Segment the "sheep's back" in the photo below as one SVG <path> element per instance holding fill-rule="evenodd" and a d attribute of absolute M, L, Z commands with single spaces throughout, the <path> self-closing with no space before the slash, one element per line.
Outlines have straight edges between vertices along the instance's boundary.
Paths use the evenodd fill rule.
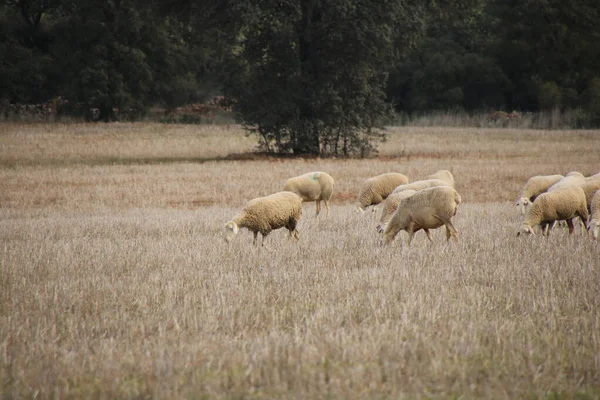
<path fill-rule="evenodd" d="M 446 186 L 440 186 L 438 187 L 428 188 L 417 192 L 412 195 L 401 200 L 398 208 L 415 209 L 431 207 L 431 208 L 436 210 L 436 213 L 448 218 L 455 214 L 457 205 L 459 204 L 461 200 L 459 195 L 453 188 Z"/>
<path fill-rule="evenodd" d="M 521 196 L 530 200 L 533 201 L 536 197 L 545 192 L 551 187 L 560 181 L 565 177 L 561 175 L 546 175 L 544 176 L 535 176 L 530 178 L 524 186 L 521 192 Z"/>
<path fill-rule="evenodd" d="M 405 175 L 398 173 L 386 173 L 370 179 L 370 185 L 372 190 L 380 195 L 385 198 L 391 194 L 394 190 L 397 187 L 408 183 L 408 179 Z"/>
<path fill-rule="evenodd" d="M 439 170 L 435 172 L 436 173 L 430 175 L 426 178 L 427 180 L 438 179 L 446 183 L 446 185 L 451 187 L 453 188 L 455 187 L 455 183 L 454 178 L 451 172 L 447 170 Z"/>
<path fill-rule="evenodd" d="M 442 186 L 446 186 L 451 187 L 446 181 L 438 179 L 428 179 L 426 180 L 422 180 L 409 183 L 405 184 L 399 186 L 394 189 L 393 193 L 398 193 L 407 190 L 412 190 L 419 191 L 428 188 Z"/>
<path fill-rule="evenodd" d="M 570 172 L 562 179 L 553 185 L 547 190 L 550 192 L 569 187 L 574 186 L 579 186 L 585 183 L 585 178 L 582 173 L 576 172 Z"/>

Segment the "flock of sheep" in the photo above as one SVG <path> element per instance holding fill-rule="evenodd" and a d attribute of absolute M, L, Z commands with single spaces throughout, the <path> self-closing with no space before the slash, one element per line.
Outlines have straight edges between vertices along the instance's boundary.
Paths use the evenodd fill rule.
<path fill-rule="evenodd" d="M 600 173 L 587 177 L 579 172 L 570 172 L 565 176 L 559 175 L 537 176 L 531 177 L 524 186 L 516 203 L 525 217 L 516 235 L 527 234 L 534 234 L 534 227 L 539 225 L 542 229 L 542 234 L 548 236 L 551 230 L 558 221 L 565 221 L 569 228 L 569 232 L 573 233 L 574 229 L 573 220 L 579 217 L 584 227 L 591 231 L 595 241 L 600 231 Z"/>
<path fill-rule="evenodd" d="M 458 237 L 458 233 L 451 221 L 461 201 L 460 195 L 454 190 L 454 178 L 448 170 L 441 170 L 423 180 L 410 183 L 405 175 L 398 173 L 390 173 L 382 174 L 366 180 L 361 189 L 358 198 L 358 209 L 364 212 L 367 207 L 374 206 L 385 201 L 377 230 L 385 234 L 385 243 L 390 243 L 402 229 L 409 233 L 409 245 L 416 231 L 424 230 L 430 240 L 430 229 L 446 226 L 447 238 Z M 261 245 L 271 231 L 285 227 L 289 232 L 290 237 L 300 238 L 296 227 L 302 215 L 302 202 L 316 202 L 316 216 L 321 212 L 321 200 L 325 203 L 328 216 L 330 212 L 330 202 L 335 184 L 334 180 L 328 173 L 318 171 L 288 179 L 284 186 L 283 191 L 251 200 L 235 218 L 225 224 L 227 243 L 238 233 L 240 228 L 245 228 L 253 232 L 255 246 L 257 243 L 258 233 L 262 234 Z"/>
<path fill-rule="evenodd" d="M 423 230 L 431 241 L 430 230 L 445 226 L 447 239 L 458 238 L 458 232 L 450 221 L 456 213 L 462 197 L 454 190 L 454 179 L 450 171 L 440 170 L 424 179 L 410 183 L 407 177 L 400 173 L 386 173 L 367 179 L 362 186 L 358 198 L 358 209 L 364 212 L 369 207 L 383 203 L 377 230 L 384 235 L 386 245 L 392 242 L 401 230 L 407 231 L 409 246 L 416 231 Z M 543 235 L 548 235 L 557 221 L 566 221 L 571 234 L 574 230 L 573 220 L 579 218 L 596 240 L 600 232 L 600 173 L 587 177 L 578 172 L 571 172 L 565 176 L 559 175 L 537 176 L 531 177 L 524 186 L 516 203 L 525 217 L 516 235 L 534 234 L 534 228 L 539 225 Z M 262 244 L 271 231 L 284 227 L 288 229 L 290 237 L 300 238 L 296 228 L 302 214 L 302 202 L 316 202 L 316 216 L 321 212 L 321 201 L 325 202 L 328 217 L 330 212 L 330 203 L 335 183 L 333 178 L 325 172 L 312 172 L 288 179 L 281 192 L 251 200 L 237 217 L 226 223 L 226 241 L 230 241 L 240 228 L 245 228 L 253 232 L 256 246 L 258 233 L 262 236 Z"/>
<path fill-rule="evenodd" d="M 410 183 L 407 177 L 400 173 L 386 173 L 367 179 L 362 186 L 358 198 L 358 208 L 362 213 L 369 207 L 383 203 L 377 230 L 384 235 L 384 244 L 392 243 L 401 230 L 407 231 L 409 246 L 415 233 L 422 229 L 431 242 L 430 230 L 445 226 L 447 241 L 452 237 L 458 238 L 458 233 L 451 220 L 457 211 L 461 198 L 454 188 L 454 177 L 449 170 L 440 170 L 424 179 Z M 566 221 L 570 233 L 574 232 L 573 220 L 579 218 L 596 240 L 600 230 L 600 173 L 587 177 L 578 172 L 571 172 L 565 176 L 559 175 L 537 176 L 531 177 L 523 188 L 516 203 L 525 217 L 516 235 L 534 234 L 534 228 L 539 225 L 543 235 L 548 235 L 557 221 Z M 261 245 L 271 231 L 284 227 L 288 229 L 290 237 L 300 238 L 296 227 L 302 215 L 302 202 L 316 202 L 316 216 L 321 212 L 321 201 L 324 201 L 329 217 L 331 200 L 335 183 L 333 178 L 325 172 L 312 172 L 288 179 L 281 192 L 251 200 L 235 218 L 225 224 L 227 243 L 242 227 L 253 232 L 255 246 L 259 232 L 262 236 Z"/>

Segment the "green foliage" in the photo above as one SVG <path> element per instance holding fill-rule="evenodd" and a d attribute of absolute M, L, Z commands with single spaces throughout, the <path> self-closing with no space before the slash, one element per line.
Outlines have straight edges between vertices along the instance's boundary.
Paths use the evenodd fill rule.
<path fill-rule="evenodd" d="M 395 1 L 369 1 L 357 3 L 347 0 L 338 0 L 325 3 L 306 0 L 297 4 L 261 3 L 246 1 L 243 9 L 245 24 L 239 43 L 239 50 L 233 54 L 230 63 L 232 67 L 226 81 L 226 92 L 235 101 L 248 130 L 259 135 L 264 150 L 300 154 L 357 154 L 366 157 L 373 149 L 372 140 L 381 137 L 380 129 L 390 114 L 384 91 L 387 75 L 382 65 L 389 65 L 396 55 L 396 24 L 409 14 Z"/>
<path fill-rule="evenodd" d="M 0 4 L 0 103 L 41 104 L 60 97 L 69 101 L 61 110 L 90 118 L 92 109 L 99 110 L 100 119 L 138 118 L 155 105 L 170 111 L 187 104 L 199 104 L 225 92 L 234 101 L 248 130 L 257 134 L 264 150 L 298 154 L 368 155 L 373 150 L 393 107 L 398 114 L 421 115 L 430 111 L 475 113 L 496 110 L 564 113 L 576 109 L 578 126 L 600 126 L 600 83 L 600 7 L 586 0 L 564 1 L 473 0 L 399 1 L 303 0 L 296 2 L 245 0 L 206 0 L 201 2 L 150 0 L 97 1 L 93 0 L 6 0 Z"/>

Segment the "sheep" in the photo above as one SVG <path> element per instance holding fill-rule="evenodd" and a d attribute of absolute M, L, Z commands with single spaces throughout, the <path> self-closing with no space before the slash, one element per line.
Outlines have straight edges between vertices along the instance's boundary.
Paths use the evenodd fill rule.
<path fill-rule="evenodd" d="M 451 172 L 447 170 L 439 170 L 432 174 L 426 177 L 426 180 L 437 179 L 441 180 L 445 182 L 447 187 L 448 186 L 454 188 L 455 188 L 455 185 L 454 178 Z"/>
<path fill-rule="evenodd" d="M 327 216 L 329 216 L 330 211 L 330 207 L 329 203 L 331 199 L 335 183 L 333 178 L 328 174 L 324 172 L 311 172 L 306 174 L 291 178 L 286 181 L 283 190 L 295 193 L 301 197 L 304 202 L 316 202 L 316 215 L 318 216 L 321 210 L 321 201 L 324 201 L 327 209 Z"/>
<path fill-rule="evenodd" d="M 521 214 L 525 215 L 528 206 L 534 201 L 536 197 L 545 192 L 552 186 L 565 177 L 561 175 L 544 175 L 540 176 L 534 176 L 529 179 L 523 187 L 520 194 L 515 206 L 520 207 Z"/>
<path fill-rule="evenodd" d="M 578 186 L 585 183 L 585 179 L 584 175 L 579 172 L 574 171 L 569 173 L 563 178 L 559 181 L 546 190 L 550 192 L 572 186 Z"/>
<path fill-rule="evenodd" d="M 419 191 L 427 188 L 443 186 L 453 187 L 448 184 L 448 180 L 432 179 L 417 181 L 403 185 L 398 186 L 386 200 L 385 200 L 377 229 L 381 233 L 385 232 L 385 227 L 398 207 L 401 199 L 408 195 L 398 196 L 398 195 L 406 191 Z"/>
<path fill-rule="evenodd" d="M 385 230 L 385 242 L 388 244 L 392 242 L 400 230 L 405 230 L 409 233 L 408 242 L 410 246 L 414 233 L 422 229 L 424 230 L 429 240 L 432 241 L 429 230 L 438 228 L 445 224 L 446 228 L 446 236 L 448 241 L 453 235 L 458 241 L 458 232 L 452 224 L 451 219 L 456 214 L 458 207 L 462 200 L 459 194 L 453 188 L 446 186 L 441 186 L 421 190 L 408 197 L 402 199 L 397 209 Z"/>
<path fill-rule="evenodd" d="M 585 181 L 588 182 L 593 182 L 600 181 L 600 172 L 585 178 Z"/>
<path fill-rule="evenodd" d="M 385 173 L 368 179 L 364 183 L 360 191 L 358 198 L 358 207 L 360 211 L 364 211 L 367 207 L 379 204 L 389 196 L 397 186 L 409 183 L 408 177 L 400 173 Z"/>
<path fill-rule="evenodd" d="M 412 189 L 408 189 L 396 193 L 396 191 L 387 197 L 384 203 L 383 208 L 379 222 L 376 228 L 379 233 L 383 233 L 389 221 L 392 217 L 394 213 L 397 209 L 402 199 L 412 195 L 418 191 Z"/>
<path fill-rule="evenodd" d="M 591 212 L 591 206 L 593 198 L 595 194 L 599 189 L 600 191 L 600 179 L 596 180 L 592 180 L 588 181 L 578 186 L 582 188 L 585 194 L 586 198 L 586 203 L 588 211 L 589 212 Z"/>
<path fill-rule="evenodd" d="M 271 231 L 284 227 L 288 229 L 290 237 L 299 238 L 299 234 L 296 228 L 302 214 L 302 198 L 296 194 L 288 191 L 284 191 L 275 193 L 265 197 L 256 198 L 248 202 L 240 213 L 233 219 L 225 224 L 226 235 L 225 240 L 229 243 L 235 235 L 239 232 L 239 228 L 246 228 L 252 232 L 254 236 L 253 245 L 257 245 L 257 236 L 259 232 L 262 234 L 261 246 L 264 246 L 265 237 L 269 235 Z"/>
<path fill-rule="evenodd" d="M 597 240 L 600 232 L 600 190 L 597 190 L 594 195 L 591 202 L 591 213 L 589 217 L 589 221 L 587 227 L 587 228 L 592 234 L 594 240 Z"/>
<path fill-rule="evenodd" d="M 533 227 L 540 225 L 542 228 L 542 234 L 548 237 L 555 221 L 565 220 L 569 228 L 569 233 L 572 234 L 574 230 L 573 219 L 579 217 L 585 223 L 589 217 L 584 190 L 577 186 L 571 186 L 544 193 L 537 197 L 528 211 L 525 218 L 517 232 L 517 236 L 524 234 L 534 234 Z"/>

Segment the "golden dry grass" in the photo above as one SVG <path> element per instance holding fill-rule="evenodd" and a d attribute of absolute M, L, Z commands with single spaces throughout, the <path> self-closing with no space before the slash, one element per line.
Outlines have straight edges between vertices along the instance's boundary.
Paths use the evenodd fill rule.
<path fill-rule="evenodd" d="M 255 142 L 239 129 L 148 124 L 48 125 L 0 124 L 0 398 L 318 398 L 529 397 L 600 397 L 600 245 L 579 230 L 572 236 L 558 227 L 547 240 L 538 236 L 519 240 L 514 236 L 521 218 L 512 200 L 530 175 L 578 170 L 587 175 L 600 171 L 600 131 L 532 131 L 444 128 L 393 128 L 375 160 L 228 158 L 228 154 L 252 151 Z M 419 232 L 409 249 L 403 233 L 392 247 L 379 247 L 375 213 L 357 214 L 352 205 L 362 180 L 379 173 L 398 170 L 415 180 L 443 168 L 453 171 L 463 203 L 454 221 L 461 241 L 446 245 L 442 230 L 433 232 L 433 245 Z M 315 170 L 326 170 L 337 180 L 331 218 L 314 218 L 314 204 L 305 205 L 300 242 L 288 241 L 283 231 L 273 232 L 260 252 L 252 247 L 252 235 L 243 230 L 229 246 L 223 241 L 223 224 L 238 212 L 247 200 L 279 190 L 288 177 Z"/>

